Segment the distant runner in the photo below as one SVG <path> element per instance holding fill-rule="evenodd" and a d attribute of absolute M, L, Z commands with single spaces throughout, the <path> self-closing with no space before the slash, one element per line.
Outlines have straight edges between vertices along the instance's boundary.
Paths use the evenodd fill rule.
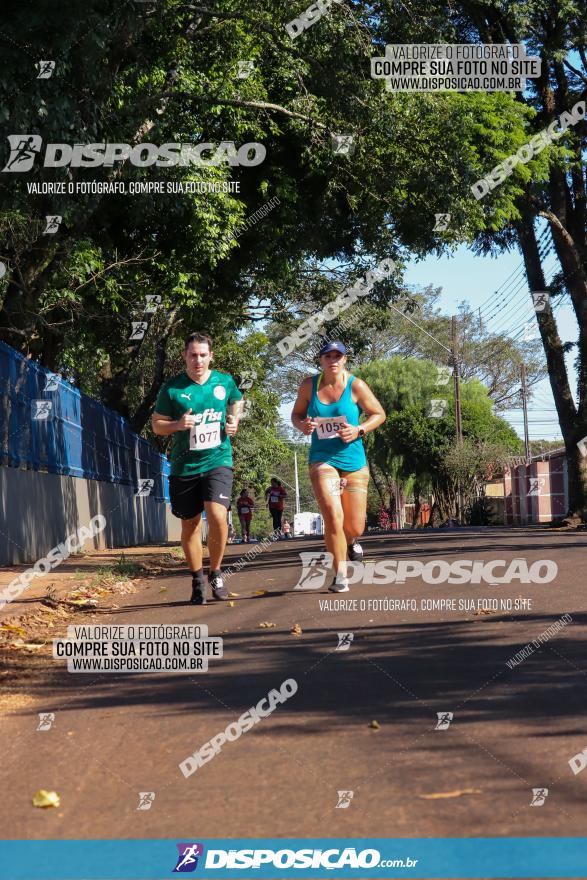
<path fill-rule="evenodd" d="M 207 604 L 207 593 L 202 562 L 201 517 L 205 509 L 208 529 L 209 571 L 208 578 L 214 598 L 225 601 L 230 597 L 221 575 L 221 566 L 228 535 L 227 511 L 230 504 L 233 479 L 231 437 L 236 434 L 243 405 L 241 395 L 231 375 L 210 369 L 213 358 L 212 340 L 206 334 L 192 333 L 186 341 L 184 355 L 186 371 L 167 382 L 160 390 L 152 418 L 153 433 L 161 436 L 174 435 L 171 456 L 170 496 L 172 513 L 182 520 L 181 542 L 192 577 L 192 604 Z"/>
<path fill-rule="evenodd" d="M 250 525 L 254 508 L 254 501 L 248 494 L 246 488 L 243 488 L 237 502 L 237 507 L 239 519 L 241 527 L 243 543 L 250 543 Z"/>
<path fill-rule="evenodd" d="M 283 512 L 284 508 L 284 499 L 288 496 L 285 490 L 282 486 L 281 481 L 276 478 L 272 478 L 270 487 L 265 490 L 265 496 L 272 518 L 274 531 L 281 530 Z"/>
<path fill-rule="evenodd" d="M 305 378 L 301 383 L 292 413 L 292 423 L 296 428 L 312 438 L 309 457 L 310 476 L 318 504 L 324 520 L 326 547 L 332 555 L 335 575 L 329 590 L 336 592 L 345 592 L 349 590 L 346 564 L 347 560 L 362 561 L 363 551 L 356 539 L 364 532 L 369 474 L 362 437 L 384 423 L 386 416 L 384 410 L 365 382 L 344 370 L 347 359 L 345 345 L 339 341 L 326 344 L 318 351 L 322 374 Z M 360 425 L 358 416 L 362 413 L 368 417 Z"/>

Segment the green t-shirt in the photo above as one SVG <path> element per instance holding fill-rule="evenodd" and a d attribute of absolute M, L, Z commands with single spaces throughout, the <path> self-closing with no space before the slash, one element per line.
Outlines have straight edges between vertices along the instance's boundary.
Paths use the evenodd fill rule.
<path fill-rule="evenodd" d="M 177 421 L 189 408 L 198 419 L 194 429 L 174 432 L 171 455 L 171 472 L 173 476 L 188 477 L 220 467 L 233 467 L 231 442 L 225 431 L 226 411 L 228 405 L 243 398 L 232 377 L 228 374 L 213 370 L 205 384 L 197 384 L 184 372 L 164 384 L 158 395 L 154 411 Z"/>

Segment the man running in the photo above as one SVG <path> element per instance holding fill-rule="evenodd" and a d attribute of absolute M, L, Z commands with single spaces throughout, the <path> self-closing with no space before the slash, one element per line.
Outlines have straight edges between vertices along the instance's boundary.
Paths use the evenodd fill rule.
<path fill-rule="evenodd" d="M 205 509 L 208 529 L 209 571 L 208 578 L 214 598 L 228 601 L 229 595 L 221 574 L 221 566 L 228 535 L 227 513 L 230 503 L 233 479 L 231 437 L 236 434 L 242 410 L 242 395 L 231 376 L 210 368 L 214 355 L 211 337 L 194 332 L 186 339 L 184 354 L 186 370 L 166 383 L 159 392 L 152 418 L 153 433 L 162 436 L 173 434 L 171 457 L 170 493 L 172 513 L 182 520 L 181 542 L 192 577 L 192 604 L 202 605 L 207 603 L 207 593 L 202 562 L 201 517 Z"/>
<path fill-rule="evenodd" d="M 273 527 L 274 531 L 281 531 L 282 518 L 284 507 L 284 500 L 288 495 L 282 486 L 281 481 L 276 478 L 272 478 L 270 487 L 265 490 L 265 496 L 273 522 Z"/>
<path fill-rule="evenodd" d="M 364 434 L 374 430 L 385 421 L 386 415 L 381 405 L 365 382 L 346 372 L 346 348 L 341 341 L 325 343 L 319 351 L 321 374 L 305 378 L 301 383 L 291 419 L 294 426 L 306 435 L 311 435 L 309 459 L 310 476 L 315 495 L 324 520 L 326 546 L 333 558 L 335 577 L 329 589 L 334 592 L 345 592 L 349 590 L 346 565 L 347 557 L 352 561 L 362 561 L 363 551 L 356 539 L 363 533 L 365 526 L 369 473 L 363 443 Z M 368 417 L 364 422 L 358 423 L 361 412 Z"/>
<path fill-rule="evenodd" d="M 250 543 L 250 525 L 254 508 L 254 501 L 248 494 L 247 489 L 243 488 L 237 501 L 237 508 L 242 534 L 242 543 Z"/>

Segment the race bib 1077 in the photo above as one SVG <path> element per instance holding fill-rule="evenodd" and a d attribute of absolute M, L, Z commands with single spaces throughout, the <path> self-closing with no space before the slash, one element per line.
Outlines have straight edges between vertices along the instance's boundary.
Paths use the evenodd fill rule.
<path fill-rule="evenodd" d="M 316 432 L 319 439 L 322 440 L 335 439 L 338 435 L 338 431 L 348 424 L 346 416 L 337 416 L 332 418 L 318 417 L 312 419 L 317 423 Z"/>
<path fill-rule="evenodd" d="M 202 425 L 196 425 L 190 429 L 190 451 L 200 451 L 210 449 L 217 447 L 221 444 L 221 438 L 220 434 L 221 426 L 219 421 L 214 423 L 207 423 Z"/>

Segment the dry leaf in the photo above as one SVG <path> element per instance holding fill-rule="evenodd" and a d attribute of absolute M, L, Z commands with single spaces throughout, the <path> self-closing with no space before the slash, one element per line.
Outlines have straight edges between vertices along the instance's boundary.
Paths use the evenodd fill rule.
<path fill-rule="evenodd" d="M 32 800 L 33 806 L 40 808 L 58 807 L 60 804 L 60 796 L 54 791 L 48 791 L 41 789 L 36 792 Z"/>
<path fill-rule="evenodd" d="M 300 625 L 296 623 L 292 628 L 291 631 L 292 634 L 298 635 L 302 634 L 302 629 Z"/>
<path fill-rule="evenodd" d="M 26 636 L 26 631 L 23 627 L 13 624 L 3 623 L 2 628 L 11 632 L 17 633 L 20 636 Z"/>
<path fill-rule="evenodd" d="M 160 593 L 163 593 L 168 591 L 168 588 L 166 587 L 161 587 L 159 590 Z"/>
<path fill-rule="evenodd" d="M 378 721 L 374 720 L 372 720 L 369 725 L 369 727 L 376 730 L 380 729 L 380 725 Z"/>
<path fill-rule="evenodd" d="M 276 627 L 276 624 L 272 622 L 268 622 L 267 621 L 259 623 L 258 628 L 271 628 Z"/>
<path fill-rule="evenodd" d="M 235 603 L 232 601 L 230 601 L 227 603 L 228 607 L 234 607 Z"/>
<path fill-rule="evenodd" d="M 263 595 L 267 595 L 267 592 L 269 591 L 263 590 L 256 590 L 258 591 L 254 591 L 253 595 L 257 595 L 259 596 Z"/>
<path fill-rule="evenodd" d="M 430 800 L 440 799 L 453 798 L 468 794 L 481 794 L 483 790 L 468 788 L 467 789 L 448 791 L 450 792 L 443 792 L 421 795 L 417 797 Z"/>
<path fill-rule="evenodd" d="M 232 597 L 237 597 L 241 594 L 230 592 L 229 591 L 229 596 Z"/>

